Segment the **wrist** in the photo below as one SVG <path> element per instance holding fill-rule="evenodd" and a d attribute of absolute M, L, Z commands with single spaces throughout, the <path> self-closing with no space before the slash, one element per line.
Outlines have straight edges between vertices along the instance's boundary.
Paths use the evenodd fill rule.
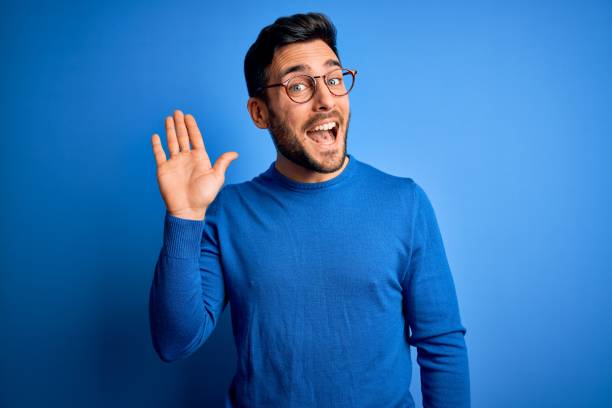
<path fill-rule="evenodd" d="M 175 217 L 183 219 L 196 221 L 200 221 L 204 220 L 205 216 L 206 208 L 198 210 L 184 210 L 172 211 L 168 210 L 168 214 Z"/>

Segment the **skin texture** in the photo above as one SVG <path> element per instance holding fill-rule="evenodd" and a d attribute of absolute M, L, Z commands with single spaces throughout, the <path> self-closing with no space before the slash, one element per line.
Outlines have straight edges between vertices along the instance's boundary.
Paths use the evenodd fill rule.
<path fill-rule="evenodd" d="M 340 97 L 333 95 L 323 83 L 322 78 L 318 78 L 315 94 L 311 100 L 302 104 L 293 102 L 287 95 L 284 87 L 275 87 L 267 89 L 269 103 L 267 104 L 259 97 L 250 97 L 246 106 L 256 127 L 269 130 L 277 150 L 276 168 L 284 175 L 298 182 L 320 182 L 328 180 L 340 174 L 347 164 L 346 145 L 350 115 L 349 96 L 345 95 Z M 295 75 L 306 74 L 314 76 L 326 74 L 337 67 L 326 64 L 330 59 L 338 61 L 337 57 L 331 48 L 321 39 L 287 45 L 277 50 L 268 71 L 268 84 L 279 83 Z M 333 119 L 339 122 L 339 126 L 335 144 L 331 147 L 319 146 L 306 135 L 306 129 L 326 119 Z M 279 75 L 284 69 L 299 64 L 307 66 L 305 71 L 294 72 L 284 76 Z"/>

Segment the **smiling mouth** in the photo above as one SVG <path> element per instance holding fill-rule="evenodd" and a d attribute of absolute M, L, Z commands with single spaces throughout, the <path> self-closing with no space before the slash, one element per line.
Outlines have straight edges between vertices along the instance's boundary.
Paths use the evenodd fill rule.
<path fill-rule="evenodd" d="M 317 144 L 323 146 L 329 146 L 335 143 L 338 131 L 338 122 L 334 121 L 331 121 L 306 131 L 306 135 Z"/>

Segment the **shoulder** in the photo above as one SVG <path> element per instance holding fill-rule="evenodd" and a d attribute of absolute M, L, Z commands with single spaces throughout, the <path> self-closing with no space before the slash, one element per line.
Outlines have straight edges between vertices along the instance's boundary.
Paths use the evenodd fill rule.
<path fill-rule="evenodd" d="M 399 205 L 404 209 L 414 214 L 420 211 L 430 212 L 434 209 L 424 187 L 412 177 L 395 175 L 381 170 L 370 164 L 356 160 L 359 170 L 360 178 L 365 188 L 369 191 L 379 195 L 384 196 L 386 200 L 393 204 Z"/>
<path fill-rule="evenodd" d="M 219 191 L 213 202 L 211 206 L 221 207 L 228 203 L 236 199 L 237 197 L 245 187 L 246 182 L 241 183 L 224 184 Z"/>
<path fill-rule="evenodd" d="M 218 209 L 237 206 L 235 205 L 253 198 L 257 193 L 257 186 L 253 178 L 253 180 L 236 183 L 224 184 L 220 190 L 209 208 L 216 212 Z"/>
<path fill-rule="evenodd" d="M 420 185 L 411 177 L 395 175 L 380 169 L 372 165 L 359 161 L 355 161 L 359 168 L 359 173 L 364 181 L 371 188 L 380 189 L 382 193 L 400 197 L 404 200 L 411 202 L 418 198 L 417 195 L 422 195 L 424 192 Z"/>

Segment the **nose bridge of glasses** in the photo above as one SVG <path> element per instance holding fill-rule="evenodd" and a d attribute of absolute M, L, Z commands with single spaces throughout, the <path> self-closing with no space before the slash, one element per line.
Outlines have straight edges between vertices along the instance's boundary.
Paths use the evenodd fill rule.
<path fill-rule="evenodd" d="M 325 89 L 325 90 L 330 93 L 328 94 L 333 97 L 335 95 L 332 91 L 327 82 L 327 75 L 330 75 L 328 74 L 323 74 L 325 75 L 311 76 L 313 80 L 314 87 L 312 91 L 313 95 L 313 96 L 319 91 L 321 91 L 321 89 Z M 319 79 L 323 82 L 325 86 L 320 86 L 319 82 Z"/>

